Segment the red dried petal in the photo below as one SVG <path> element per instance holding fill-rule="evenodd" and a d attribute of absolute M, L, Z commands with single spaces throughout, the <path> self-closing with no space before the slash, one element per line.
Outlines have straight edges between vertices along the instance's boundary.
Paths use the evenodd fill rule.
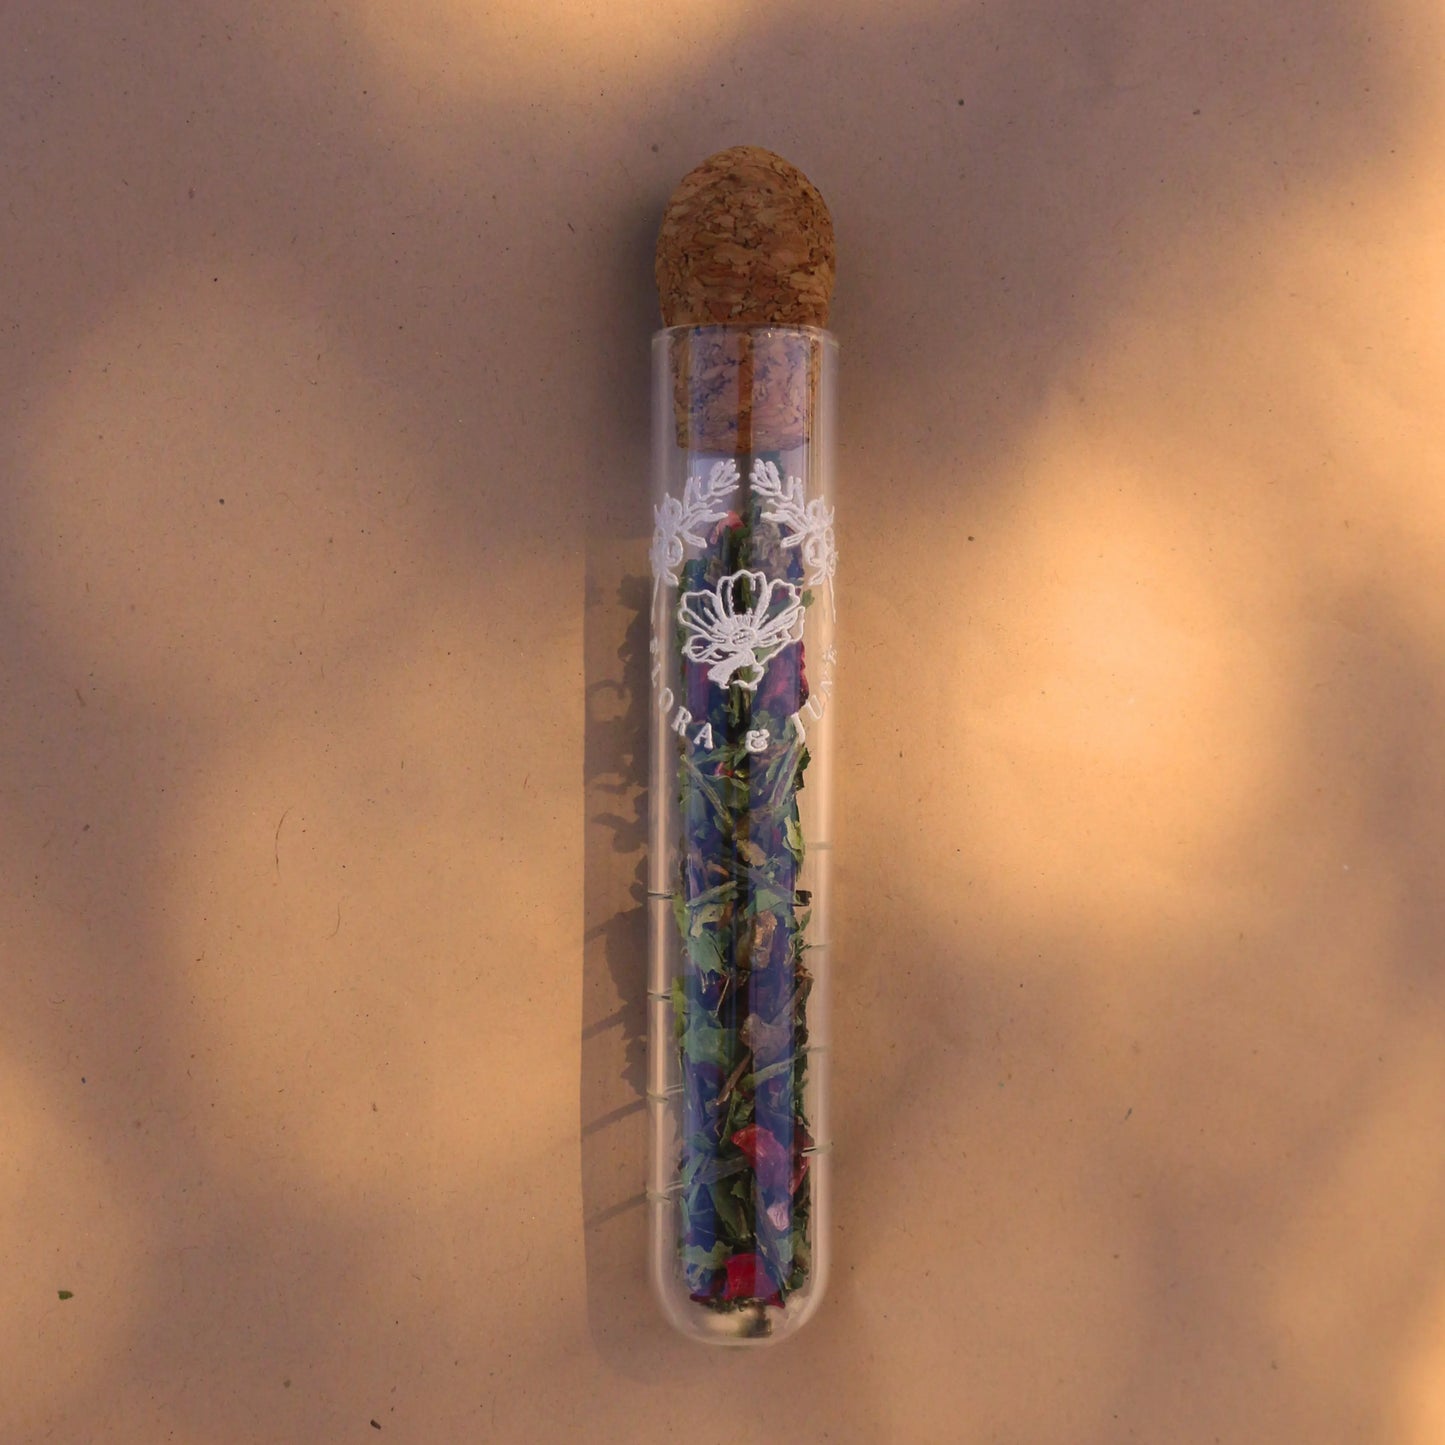
<path fill-rule="evenodd" d="M 732 1141 L 752 1163 L 761 1187 L 766 1191 L 775 1186 L 783 1186 L 790 1177 L 792 1162 L 788 1151 L 770 1131 L 754 1123 L 743 1127 L 730 1136 Z"/>
<path fill-rule="evenodd" d="M 710 546 L 717 547 L 721 542 L 727 532 L 741 530 L 744 525 L 741 515 L 736 511 L 730 511 L 714 527 L 710 535 Z"/>
<path fill-rule="evenodd" d="M 770 1131 L 756 1124 L 751 1124 L 737 1130 L 730 1139 L 751 1162 L 757 1175 L 760 1188 L 766 1193 L 778 1193 L 785 1187 L 789 1196 L 796 1193 L 808 1169 L 808 1159 L 802 1151 L 812 1145 L 805 1130 L 798 1129 L 794 1136 L 792 1151 L 788 1150 Z"/>
<path fill-rule="evenodd" d="M 726 1300 L 760 1299 L 767 1304 L 781 1304 L 781 1295 L 764 1260 L 756 1253 L 751 1252 L 735 1255 L 726 1264 L 726 1280 L 722 1296 Z"/>

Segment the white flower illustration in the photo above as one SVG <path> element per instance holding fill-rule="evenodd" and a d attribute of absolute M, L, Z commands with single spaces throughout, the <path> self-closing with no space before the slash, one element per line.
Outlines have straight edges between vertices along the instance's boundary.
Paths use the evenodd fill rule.
<path fill-rule="evenodd" d="M 655 585 L 679 585 L 679 572 L 687 545 L 703 547 L 707 540 L 702 529 L 727 516 L 727 508 L 718 509 L 718 505 L 734 492 L 740 480 L 736 462 L 729 460 L 714 464 L 705 483 L 700 476 L 690 477 L 685 483 L 682 501 L 668 495 L 654 509 L 655 527 L 649 556 Z"/>
<path fill-rule="evenodd" d="M 760 683 L 767 660 L 803 635 L 804 610 L 797 586 L 785 581 L 767 578 L 762 572 L 742 570 L 722 578 L 713 590 L 685 592 L 679 600 L 678 619 L 688 634 L 682 650 L 691 661 L 709 663 L 708 679 L 724 687 L 734 680 L 747 691 L 754 691 Z"/>
<path fill-rule="evenodd" d="M 837 558 L 834 531 L 834 509 L 827 506 L 820 497 L 806 502 L 803 478 L 790 476 L 784 481 L 775 463 L 758 459 L 753 466 L 750 479 L 754 491 L 773 504 L 761 511 L 762 519 L 776 524 L 785 531 L 781 542 L 785 548 L 800 547 L 810 585 L 831 585 L 835 574 Z"/>

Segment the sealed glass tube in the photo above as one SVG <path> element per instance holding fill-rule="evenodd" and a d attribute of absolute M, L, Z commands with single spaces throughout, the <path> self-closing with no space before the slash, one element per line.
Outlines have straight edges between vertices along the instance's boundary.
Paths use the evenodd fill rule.
<path fill-rule="evenodd" d="M 814 1311 L 827 1273 L 829 874 L 832 843 L 831 777 L 836 607 L 832 446 L 836 342 L 812 326 L 674 326 L 656 334 L 653 353 L 652 720 L 649 875 L 649 1064 L 651 1273 L 667 1318 L 690 1336 L 727 1343 L 766 1341 L 791 1333 Z"/>

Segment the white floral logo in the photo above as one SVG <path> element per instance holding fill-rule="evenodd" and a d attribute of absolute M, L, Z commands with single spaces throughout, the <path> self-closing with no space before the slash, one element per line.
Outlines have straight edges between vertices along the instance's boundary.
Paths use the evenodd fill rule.
<path fill-rule="evenodd" d="M 654 510 L 655 527 L 649 556 L 655 586 L 679 584 L 679 569 L 684 559 L 686 546 L 703 547 L 707 540 L 703 529 L 727 516 L 727 508 L 718 509 L 718 504 L 729 498 L 736 489 L 740 479 L 736 462 L 729 460 L 714 464 L 705 482 L 699 475 L 686 480 L 682 502 L 668 494 Z"/>
<path fill-rule="evenodd" d="M 722 578 L 713 590 L 685 592 L 679 600 L 678 618 L 687 635 L 683 648 L 684 655 L 695 662 L 709 663 L 708 678 L 723 687 L 734 681 L 747 691 L 757 690 L 767 661 L 785 647 L 801 639 L 804 621 L 803 605 L 797 587 L 785 581 L 767 578 L 762 572 L 742 570 Z"/>
<path fill-rule="evenodd" d="M 782 545 L 786 548 L 799 547 L 810 585 L 828 585 L 830 594 L 837 561 L 834 531 L 834 510 L 820 498 L 806 502 L 803 478 L 790 476 L 784 481 L 775 463 L 759 459 L 754 462 L 750 478 L 754 492 L 773 504 L 761 511 L 762 520 L 777 524 L 783 531 Z"/>

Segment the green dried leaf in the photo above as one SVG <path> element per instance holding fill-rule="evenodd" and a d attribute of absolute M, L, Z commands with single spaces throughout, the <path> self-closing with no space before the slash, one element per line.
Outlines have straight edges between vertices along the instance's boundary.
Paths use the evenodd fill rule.
<path fill-rule="evenodd" d="M 781 889 L 772 885 L 760 882 L 753 889 L 747 901 L 745 911 L 754 915 L 764 912 L 787 913 L 791 911 L 792 903 L 792 891 Z"/>
<path fill-rule="evenodd" d="M 704 928 L 719 922 L 728 904 L 713 902 L 691 910 L 688 931 L 689 938 L 695 939 L 700 937 Z"/>
<path fill-rule="evenodd" d="M 707 973 L 719 973 L 724 971 L 724 959 L 723 942 L 716 932 L 702 931 L 698 936 L 685 939 L 690 964 L 699 975 Z"/>
<path fill-rule="evenodd" d="M 724 1136 L 729 1138 L 752 1121 L 754 1113 L 754 1101 L 750 1094 L 736 1088 L 729 1102 L 728 1116 L 723 1130 Z"/>
<path fill-rule="evenodd" d="M 727 902 L 735 900 L 738 892 L 738 883 L 736 879 L 728 878 L 718 884 L 695 895 L 690 899 L 675 898 L 675 907 L 688 910 L 718 902 Z"/>
<path fill-rule="evenodd" d="M 743 1088 L 752 1093 L 761 1084 L 792 1069 L 796 1060 L 796 1055 L 790 1055 L 750 1075 L 744 1080 Z"/>
<path fill-rule="evenodd" d="M 718 1241 L 709 1249 L 704 1249 L 700 1246 L 684 1246 L 681 1253 L 683 1264 L 696 1267 L 715 1269 L 723 1267 L 733 1251 L 731 1246 L 723 1241 Z"/>
<path fill-rule="evenodd" d="M 735 1036 L 732 1030 L 721 1027 L 701 1005 L 695 1005 L 686 1016 L 682 1040 L 682 1046 L 686 1057 L 696 1063 L 708 1063 L 726 1069 L 736 1048 Z"/>
<path fill-rule="evenodd" d="M 713 1204 L 719 1220 L 732 1240 L 742 1242 L 750 1236 L 744 1203 L 732 1190 L 727 1181 L 717 1181 L 710 1186 Z"/>

